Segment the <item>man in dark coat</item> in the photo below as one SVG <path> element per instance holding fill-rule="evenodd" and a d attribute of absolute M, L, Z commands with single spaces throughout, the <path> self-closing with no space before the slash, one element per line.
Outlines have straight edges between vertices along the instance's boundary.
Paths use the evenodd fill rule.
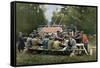
<path fill-rule="evenodd" d="M 49 37 L 47 34 L 43 40 L 43 47 L 44 49 L 48 49 L 48 45 Z"/>
<path fill-rule="evenodd" d="M 23 36 L 22 32 L 19 32 L 18 43 L 18 51 L 21 52 L 22 51 L 23 52 L 25 45 Z"/>

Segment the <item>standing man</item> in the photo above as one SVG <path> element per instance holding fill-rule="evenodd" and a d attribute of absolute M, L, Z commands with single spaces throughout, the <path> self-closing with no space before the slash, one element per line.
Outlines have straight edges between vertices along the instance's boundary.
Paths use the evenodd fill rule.
<path fill-rule="evenodd" d="M 84 44 L 84 46 L 88 53 L 88 39 L 86 35 L 84 33 L 83 36 L 82 40 Z"/>
<path fill-rule="evenodd" d="M 68 32 L 71 32 L 72 36 L 75 36 L 76 30 L 77 32 L 77 27 L 74 25 L 72 24 L 67 28 Z"/>
<path fill-rule="evenodd" d="M 21 52 L 22 51 L 23 52 L 25 45 L 23 36 L 22 32 L 19 32 L 18 43 L 18 51 Z"/>

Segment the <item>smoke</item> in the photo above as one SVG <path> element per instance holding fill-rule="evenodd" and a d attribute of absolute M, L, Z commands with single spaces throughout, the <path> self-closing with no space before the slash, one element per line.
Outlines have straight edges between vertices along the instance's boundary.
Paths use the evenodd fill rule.
<path fill-rule="evenodd" d="M 52 15 L 53 17 L 53 12 L 56 11 L 56 12 L 61 11 L 59 10 L 63 7 L 59 5 L 45 5 L 47 9 L 45 13 L 45 15 L 48 21 L 47 25 L 50 26 L 51 25 Z"/>

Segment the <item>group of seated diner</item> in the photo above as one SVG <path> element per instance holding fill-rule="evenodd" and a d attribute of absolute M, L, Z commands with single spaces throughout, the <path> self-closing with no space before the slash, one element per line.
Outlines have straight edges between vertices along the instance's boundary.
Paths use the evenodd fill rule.
<path fill-rule="evenodd" d="M 84 43 L 84 45 L 87 51 L 88 47 L 87 49 L 88 40 L 87 36 L 83 34 L 81 33 L 83 32 L 76 32 L 74 36 L 72 36 L 72 34 L 70 32 L 65 34 L 61 33 L 63 32 L 57 31 L 57 33 L 55 34 L 52 33 L 50 36 L 48 33 L 44 34 L 44 36 L 40 36 L 38 33 L 34 32 L 32 33 L 34 34 L 29 34 L 28 38 L 27 38 L 26 42 L 23 41 L 23 44 L 25 49 L 38 49 L 36 50 L 41 49 L 56 50 L 60 50 L 65 51 L 70 49 L 73 50 L 72 52 L 74 52 L 74 49 L 77 47 L 76 44 L 77 43 Z M 21 40 L 20 39 L 22 39 L 22 36 L 20 36 L 19 39 L 19 42 L 23 40 Z M 21 45 L 19 46 L 22 46 L 22 42 Z M 24 44 L 25 42 L 27 44 Z"/>

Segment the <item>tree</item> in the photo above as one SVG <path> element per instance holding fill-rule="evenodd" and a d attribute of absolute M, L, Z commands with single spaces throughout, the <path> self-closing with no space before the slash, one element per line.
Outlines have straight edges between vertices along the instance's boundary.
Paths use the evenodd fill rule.
<path fill-rule="evenodd" d="M 84 6 L 63 6 L 63 7 L 59 13 L 54 14 L 52 18 L 52 22 L 54 22 L 54 18 L 55 19 L 57 15 L 61 17 L 60 13 L 61 14 L 65 15 L 64 16 L 61 23 L 63 25 L 69 26 L 67 25 L 73 24 L 77 26 L 78 30 L 80 30 L 81 32 L 81 30 L 88 34 L 95 34 L 96 32 L 96 7 L 90 7 L 86 6 L 88 7 Z M 59 18 L 56 23 L 57 25 L 59 23 L 58 20 L 59 22 Z"/>
<path fill-rule="evenodd" d="M 42 25 L 47 23 L 45 22 L 48 20 L 45 19 L 44 10 L 40 8 L 40 5 L 38 4 L 31 4 L 21 3 L 17 3 L 16 6 L 16 32 L 18 36 L 18 32 L 28 33 L 28 34 L 32 32 L 33 30 L 38 28 L 38 25 Z"/>

